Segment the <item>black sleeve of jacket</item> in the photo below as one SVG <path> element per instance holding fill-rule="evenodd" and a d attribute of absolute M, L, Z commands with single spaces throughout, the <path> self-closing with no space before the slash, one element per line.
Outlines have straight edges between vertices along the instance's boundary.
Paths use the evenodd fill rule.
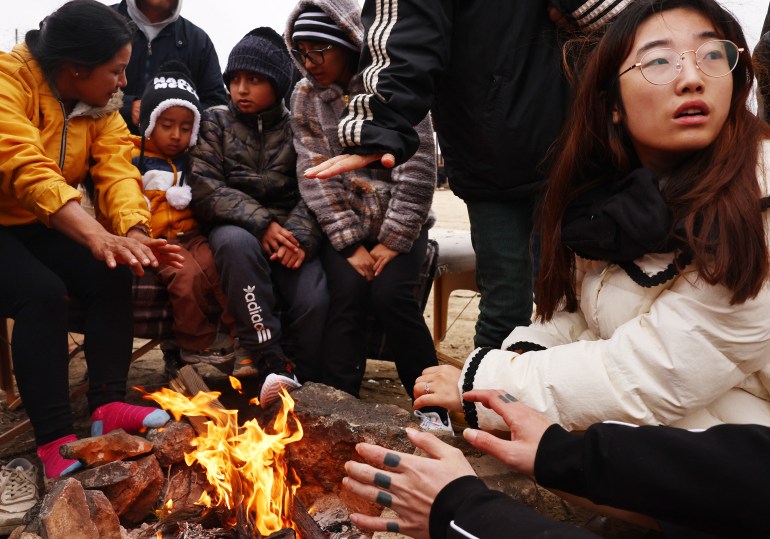
<path fill-rule="evenodd" d="M 519 539 L 534 539 L 538 538 L 559 539 L 586 539 L 598 537 L 588 531 L 550 519 L 525 506 L 504 493 L 490 489 L 476 476 L 466 476 L 454 480 L 441 490 L 434 501 L 429 518 L 429 530 L 431 539 L 458 539 L 473 536 L 483 539 L 497 539 L 503 537 L 515 537 Z M 462 531 L 469 535 L 462 534 L 458 529 Z"/>
<path fill-rule="evenodd" d="M 213 106 L 226 104 L 229 100 L 225 89 L 219 60 L 214 45 L 208 35 L 202 30 L 200 30 L 201 34 L 200 38 L 203 45 L 196 55 L 199 65 L 197 71 L 199 75 L 196 81 L 197 90 L 203 109 Z"/>
<path fill-rule="evenodd" d="M 403 163 L 415 153 L 419 145 L 419 140 L 413 127 L 426 116 L 433 102 L 436 81 L 449 62 L 451 30 L 451 0 L 365 0 L 362 12 L 362 19 L 367 34 L 360 61 L 366 93 L 354 97 L 343 114 L 339 134 L 341 144 L 347 153 L 367 154 L 391 152 L 395 155 L 397 164 Z"/>
<path fill-rule="evenodd" d="M 725 537 L 770 537 L 770 522 L 765 513 L 770 495 L 770 428 L 754 425 L 720 425 L 699 433 L 668 427 L 634 427 L 612 424 L 592 425 L 584 434 L 569 433 L 557 425 L 550 426 L 541 440 L 535 460 L 535 477 L 540 484 L 590 499 L 594 502 L 640 513 L 681 526 Z"/>

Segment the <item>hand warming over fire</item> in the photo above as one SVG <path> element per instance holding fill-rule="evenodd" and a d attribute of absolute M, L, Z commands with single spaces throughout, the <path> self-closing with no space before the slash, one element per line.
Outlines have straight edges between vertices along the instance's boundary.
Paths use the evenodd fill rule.
<path fill-rule="evenodd" d="M 349 460 L 345 466 L 348 476 L 342 480 L 344 488 L 364 499 L 393 509 L 398 515 L 397 519 L 368 516 L 361 514 L 352 514 L 351 519 L 355 525 L 364 530 L 398 532 L 418 539 L 429 538 L 429 519 L 431 507 L 438 493 L 450 482 L 461 477 L 476 474 L 460 450 L 441 441 L 431 434 L 408 428 L 406 432 L 411 442 L 428 454 L 430 458 L 396 452 L 377 445 L 358 443 L 355 450 L 371 465 Z"/>
<path fill-rule="evenodd" d="M 462 412 L 462 403 L 458 386 L 461 375 L 461 370 L 451 365 L 439 365 L 426 368 L 416 380 L 414 388 L 414 408 L 418 409 L 428 406 L 439 406 L 455 412 Z"/>

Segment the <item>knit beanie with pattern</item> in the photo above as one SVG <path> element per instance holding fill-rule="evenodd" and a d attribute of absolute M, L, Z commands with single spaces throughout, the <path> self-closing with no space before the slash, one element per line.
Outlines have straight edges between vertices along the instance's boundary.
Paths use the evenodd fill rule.
<path fill-rule="evenodd" d="M 192 81 L 190 72 L 186 65 L 176 60 L 171 60 L 161 65 L 158 72 L 147 85 L 141 99 L 140 107 L 139 130 L 143 137 L 149 138 L 156 124 L 158 117 L 166 110 L 175 106 L 182 106 L 192 111 L 194 115 L 194 122 L 189 147 L 196 145 L 199 129 L 201 104 L 194 85 Z"/>
<path fill-rule="evenodd" d="M 266 78 L 271 83 L 277 97 L 284 96 L 288 91 L 292 80 L 293 64 L 282 37 L 274 30 L 268 27 L 260 27 L 251 31 L 238 42 L 229 55 L 227 65 L 223 75 L 224 82 L 229 87 L 230 77 L 233 72 L 241 70 L 255 73 Z"/>
<path fill-rule="evenodd" d="M 321 42 L 344 47 L 359 53 L 359 47 L 350 41 L 350 36 L 339 27 L 326 12 L 316 6 L 312 6 L 305 9 L 297 18 L 294 25 L 291 37 L 292 43 L 296 44 L 299 41 Z"/>

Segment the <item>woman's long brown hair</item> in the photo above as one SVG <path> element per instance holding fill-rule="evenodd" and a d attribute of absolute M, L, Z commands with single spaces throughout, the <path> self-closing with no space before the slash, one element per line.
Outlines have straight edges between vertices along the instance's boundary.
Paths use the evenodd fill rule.
<path fill-rule="evenodd" d="M 680 7 L 696 10 L 712 21 L 719 34 L 744 49 L 733 73 L 733 91 L 729 114 L 722 130 L 711 145 L 687 158 L 671 171 L 662 194 L 674 217 L 673 222 L 684 224 L 684 232 L 679 238 L 690 252 L 698 275 L 711 285 L 722 284 L 732 292 L 731 303 L 741 303 L 757 295 L 768 275 L 768 257 L 756 170 L 762 139 L 770 136 L 770 130 L 746 108 L 753 77 L 750 54 L 742 30 L 732 15 L 712 0 L 640 0 L 630 4 L 609 27 L 582 65 L 573 106 L 561 136 L 552 153 L 553 164 L 539 214 L 541 262 L 536 288 L 538 318 L 548 321 L 557 309 L 576 310 L 575 255 L 561 240 L 562 218 L 569 203 L 585 190 L 626 175 L 638 165 L 631 142 L 622 125 L 612 123 L 613 107 L 622 111 L 617 75 L 633 44 L 638 27 L 653 14 Z"/>

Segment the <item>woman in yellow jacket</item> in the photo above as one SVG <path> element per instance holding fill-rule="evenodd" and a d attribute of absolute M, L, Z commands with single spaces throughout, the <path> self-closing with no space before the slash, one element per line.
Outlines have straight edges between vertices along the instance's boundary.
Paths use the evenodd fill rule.
<path fill-rule="evenodd" d="M 57 477 L 75 469 L 79 463 L 61 458 L 58 447 L 75 439 L 68 393 L 67 338 L 68 307 L 73 298 L 85 312 L 85 352 L 89 373 L 89 404 L 92 415 L 92 434 L 102 434 L 121 427 L 130 432 L 167 422 L 165 411 L 123 404 L 132 344 L 131 271 L 141 276 L 144 266 L 157 266 L 160 261 L 181 265 L 178 249 L 148 235 L 149 213 L 141 192 L 139 174 L 132 165 L 130 135 L 118 111 L 125 79 L 124 71 L 130 57 L 132 26 L 108 7 L 94 0 L 73 0 L 50 15 L 9 54 L 0 52 L 0 303 L 0 315 L 13 318 L 13 361 L 18 386 L 34 429 L 38 450 L 47 477 Z M 94 204 L 99 223 L 81 207 L 77 186 L 89 175 L 95 186 Z"/>

